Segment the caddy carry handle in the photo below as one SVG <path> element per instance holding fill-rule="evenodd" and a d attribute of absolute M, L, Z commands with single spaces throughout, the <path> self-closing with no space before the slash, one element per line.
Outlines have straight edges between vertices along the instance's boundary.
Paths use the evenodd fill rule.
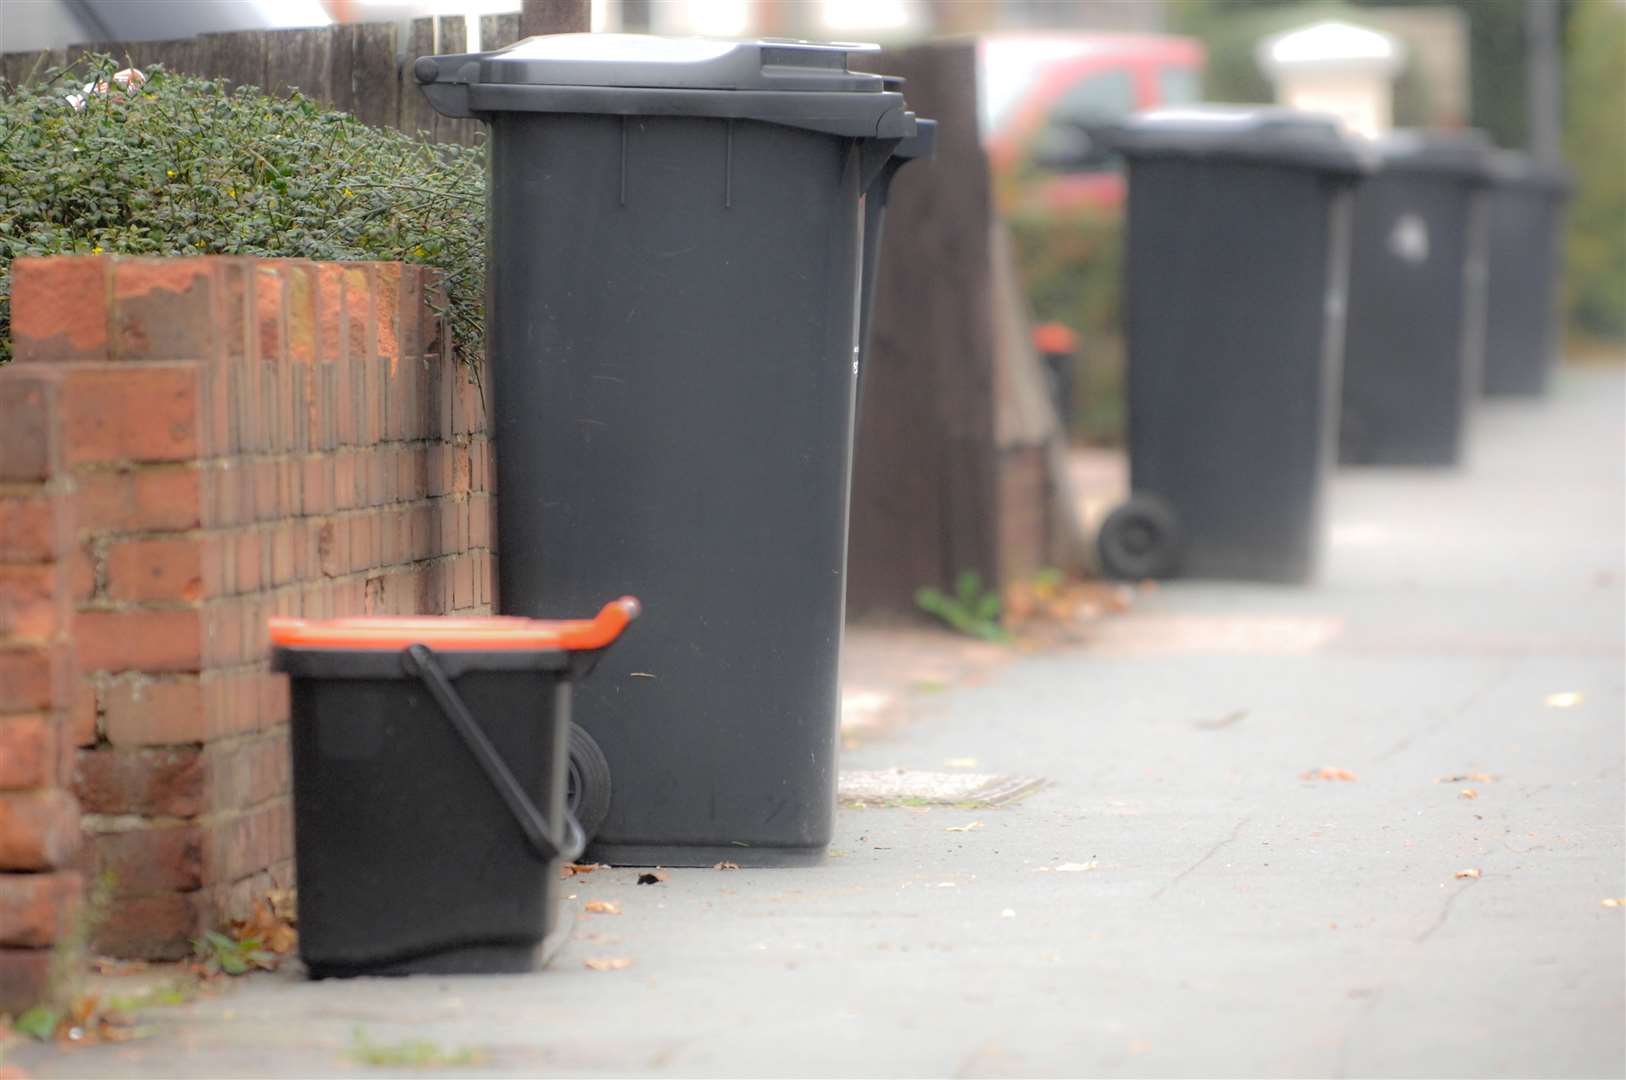
<path fill-rule="evenodd" d="M 572 861 L 585 849 L 586 838 L 578 821 L 566 810 L 564 820 L 566 836 L 563 846 L 557 845 L 551 838 L 553 831 L 502 759 L 453 686 L 430 648 L 420 643 L 409 646 L 402 654 L 405 668 L 423 683 L 503 800 L 537 857 L 545 863 L 558 859 Z"/>

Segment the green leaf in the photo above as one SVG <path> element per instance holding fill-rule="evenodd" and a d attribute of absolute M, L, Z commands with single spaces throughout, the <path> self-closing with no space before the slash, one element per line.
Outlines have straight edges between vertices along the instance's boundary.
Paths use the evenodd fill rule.
<path fill-rule="evenodd" d="M 14 1029 L 37 1040 L 46 1041 L 51 1039 L 64 1015 L 61 1010 L 42 1005 L 37 1005 L 24 1012 L 13 1021 Z"/>

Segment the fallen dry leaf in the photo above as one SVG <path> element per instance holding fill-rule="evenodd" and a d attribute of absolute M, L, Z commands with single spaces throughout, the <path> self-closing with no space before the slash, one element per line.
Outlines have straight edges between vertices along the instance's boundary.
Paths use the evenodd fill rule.
<path fill-rule="evenodd" d="M 607 957 L 590 957 L 584 960 L 584 966 L 591 970 L 598 971 L 609 971 L 622 970 L 628 968 L 633 964 L 630 957 Z"/>
<path fill-rule="evenodd" d="M 642 885 L 651 885 L 667 881 L 669 876 L 664 870 L 658 868 L 651 872 L 641 873 L 637 879 L 637 884 Z"/>
<path fill-rule="evenodd" d="M 729 861 L 722 861 L 715 864 L 712 868 L 715 870 L 740 870 L 739 864 Z"/>
<path fill-rule="evenodd" d="M 266 900 L 255 899 L 248 919 L 235 921 L 230 925 L 231 937 L 240 942 L 255 940 L 259 942 L 260 947 L 278 956 L 285 956 L 293 952 L 297 946 L 298 932 L 290 922 L 274 913 L 275 901 L 268 896 Z"/>
<path fill-rule="evenodd" d="M 1358 778 L 1352 771 L 1343 768 L 1324 766 L 1318 770 L 1308 771 L 1300 774 L 1300 778 L 1305 780 L 1344 781 L 1354 781 Z"/>
<path fill-rule="evenodd" d="M 612 901 L 598 900 L 586 902 L 584 910 L 589 913 L 613 915 L 618 915 L 622 913 L 619 904 Z"/>
<path fill-rule="evenodd" d="M 976 830 L 984 826 L 980 820 L 965 825 L 945 827 L 945 831 L 962 833 Z"/>
<path fill-rule="evenodd" d="M 1476 799 L 1479 793 L 1475 788 L 1469 787 L 1464 787 L 1459 792 L 1459 798 L 1468 799 Z"/>
<path fill-rule="evenodd" d="M 1611 908 L 1626 908 L 1626 897 L 1621 898 L 1606 898 L 1601 901 L 1601 906 Z"/>
<path fill-rule="evenodd" d="M 600 864 L 589 864 L 567 863 L 561 865 L 560 874 L 561 878 L 566 878 L 578 875 L 591 873 L 600 868 Z"/>
<path fill-rule="evenodd" d="M 1470 868 L 1456 871 L 1454 876 L 1458 879 L 1479 879 L 1482 875 L 1481 869 L 1475 868 Z"/>
<path fill-rule="evenodd" d="M 1544 700 L 1544 706 L 1551 708 L 1570 708 L 1581 704 L 1584 699 L 1580 692 L 1568 691 L 1548 694 Z"/>
<path fill-rule="evenodd" d="M 1441 777 L 1436 780 L 1437 783 L 1488 782 L 1493 782 L 1497 778 L 1490 774 L 1479 772 L 1470 772 L 1461 774 Z"/>

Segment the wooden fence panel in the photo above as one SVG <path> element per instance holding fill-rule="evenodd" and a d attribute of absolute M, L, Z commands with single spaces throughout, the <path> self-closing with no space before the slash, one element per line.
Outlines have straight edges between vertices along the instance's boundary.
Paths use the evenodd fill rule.
<path fill-rule="evenodd" d="M 332 62 L 336 34 L 331 26 L 321 28 L 266 31 L 263 38 L 265 72 L 263 89 L 275 95 L 286 96 L 292 89 L 298 89 L 304 96 L 326 103 L 333 101 Z"/>
<path fill-rule="evenodd" d="M 417 87 L 411 73 L 412 64 L 418 57 L 436 53 L 432 18 L 413 19 L 400 74 L 399 109 L 398 127 L 408 134 L 426 133 L 433 137 L 437 115 Z"/>

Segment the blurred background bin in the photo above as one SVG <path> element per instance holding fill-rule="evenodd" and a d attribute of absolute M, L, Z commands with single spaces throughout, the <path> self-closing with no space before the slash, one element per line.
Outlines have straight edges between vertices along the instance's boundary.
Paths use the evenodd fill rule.
<path fill-rule="evenodd" d="M 521 972 L 539 965 L 556 942 L 558 862 L 578 857 L 585 838 L 564 805 L 571 687 L 638 612 L 637 601 L 623 597 L 590 621 L 551 622 L 509 618 L 272 619 L 273 669 L 290 674 L 293 792 L 301 957 L 313 978 L 377 974 Z"/>
<path fill-rule="evenodd" d="M 1488 395 L 1543 395 L 1559 349 L 1558 304 L 1559 257 L 1565 206 L 1571 196 L 1571 183 L 1565 170 L 1540 164 L 1524 153 L 1506 151 L 1495 154 L 1489 211 L 1488 298 L 1483 391 Z"/>
<path fill-rule="evenodd" d="M 1461 460 L 1472 400 L 1477 399 L 1485 336 L 1486 192 L 1491 146 L 1479 132 L 1395 131 L 1375 141 L 1379 169 L 1356 190 L 1339 439 L 1340 461 L 1347 464 L 1452 465 Z"/>
<path fill-rule="evenodd" d="M 1332 119 L 1282 109 L 1213 106 L 1149 112 L 1125 123 L 1112 138 L 1128 162 L 1129 190 L 1126 267 L 1128 362 L 1128 436 L 1132 497 L 1104 520 L 1099 540 L 1101 563 L 1109 574 L 1128 579 L 1186 576 L 1299 582 L 1311 577 L 1318 557 L 1323 480 L 1333 456 L 1349 252 L 1351 188 L 1367 168 L 1365 157 Z"/>
<path fill-rule="evenodd" d="M 894 152 L 918 131 L 901 95 L 882 76 L 848 71 L 848 56 L 874 47 L 594 34 L 533 38 L 492 54 L 419 58 L 413 73 L 441 113 L 482 118 L 490 125 L 488 348 L 498 473 L 499 605 L 504 612 L 540 617 L 575 608 L 613 583 L 638 593 L 650 613 L 578 701 L 576 720 L 595 743 L 577 754 L 590 858 L 617 864 L 802 864 L 822 859 L 833 821 L 851 445 L 859 365 L 865 197 L 883 202 Z"/>

